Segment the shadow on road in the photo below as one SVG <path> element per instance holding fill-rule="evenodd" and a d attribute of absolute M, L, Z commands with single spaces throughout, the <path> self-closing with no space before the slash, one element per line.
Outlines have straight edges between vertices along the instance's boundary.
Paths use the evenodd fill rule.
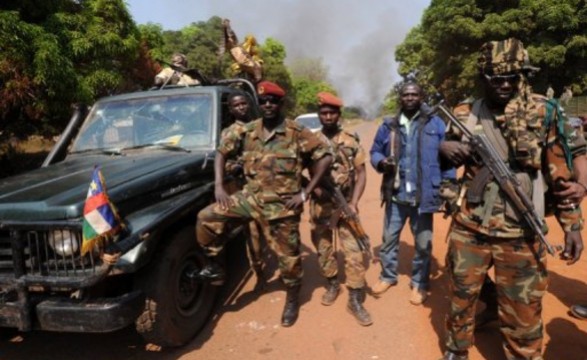
<path fill-rule="evenodd" d="M 12 359 L 24 359 L 47 360 L 60 359 L 64 360 L 75 359 L 98 360 L 107 359 L 112 360 L 135 359 L 175 359 L 186 353 L 199 348 L 214 334 L 214 329 L 218 321 L 224 313 L 238 310 L 256 299 L 260 294 L 246 292 L 235 298 L 241 292 L 242 288 L 253 274 L 249 269 L 248 261 L 245 255 L 245 242 L 236 240 L 227 247 L 227 262 L 231 264 L 230 268 L 229 279 L 220 292 L 217 300 L 217 304 L 207 324 L 191 343 L 181 348 L 173 349 L 161 349 L 155 346 L 147 346 L 141 336 L 136 333 L 133 326 L 111 333 L 101 334 L 60 333 L 35 331 L 24 333 L 11 329 L 0 329 L 0 350 L 1 358 Z M 273 254 L 269 254 L 265 274 L 269 278 L 277 268 Z M 277 291 L 284 288 L 279 281 L 271 281 L 264 292 Z"/>

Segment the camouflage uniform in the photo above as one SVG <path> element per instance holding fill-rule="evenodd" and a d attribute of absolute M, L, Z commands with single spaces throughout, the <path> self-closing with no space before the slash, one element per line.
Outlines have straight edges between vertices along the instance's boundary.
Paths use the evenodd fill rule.
<path fill-rule="evenodd" d="M 196 229 L 197 240 L 210 256 L 214 256 L 222 250 L 225 240 L 223 236 L 235 225 L 254 220 L 260 224 L 270 247 L 276 252 L 282 279 L 287 287 L 293 287 L 300 284 L 302 276 L 299 227 L 301 208 L 286 210 L 285 205 L 287 200 L 301 191 L 301 184 L 303 165 L 320 159 L 329 153 L 323 143 L 309 130 L 290 120 L 286 120 L 276 128 L 268 138 L 264 139 L 262 118 L 245 125 L 242 132 L 228 133 L 221 141 L 218 151 L 228 158 L 235 156 L 242 150 L 243 167 L 246 183 L 242 190 L 230 195 L 234 205 L 224 210 L 214 203 L 199 212 Z"/>
<path fill-rule="evenodd" d="M 247 245 L 249 261 L 252 267 L 258 274 L 262 269 L 263 262 L 262 255 L 261 232 L 260 225 L 254 221 L 250 221 L 247 230 Z M 245 181 L 244 177 L 241 172 L 242 170 L 242 160 L 238 157 L 226 159 L 225 168 L 225 173 L 230 174 L 236 177 L 236 183 L 230 183 L 231 187 L 227 188 L 228 193 L 231 194 L 243 188 Z M 221 140 L 229 136 L 240 136 L 236 134 L 242 134 L 247 123 L 240 120 L 235 120 L 235 122 L 221 132 Z M 235 152 L 240 155 L 240 149 Z"/>
<path fill-rule="evenodd" d="M 334 158 L 330 173 L 335 183 L 339 185 L 348 202 L 350 202 L 354 189 L 355 169 L 359 166 L 365 164 L 366 158 L 365 152 L 359 143 L 358 136 L 341 129 L 330 141 L 322 133 L 321 136 L 329 146 Z M 320 269 L 323 276 L 330 278 L 337 276 L 338 268 L 333 237 L 333 231 L 330 227 L 330 220 L 335 209 L 332 199 L 312 196 L 310 204 L 311 228 L 312 241 L 318 252 Z M 340 241 L 345 257 L 345 265 L 346 285 L 353 289 L 359 289 L 365 287 L 365 267 L 363 261 L 363 255 L 357 244 L 356 240 L 344 222 L 339 222 L 337 228 Z"/>
<path fill-rule="evenodd" d="M 541 300 L 547 288 L 546 250 L 527 227 L 521 217 L 504 196 L 494 180 L 485 185 L 480 202 L 473 202 L 467 197 L 472 182 L 480 169 L 468 164 L 465 169 L 461 201 L 449 234 L 449 246 L 446 262 L 450 277 L 451 305 L 447 323 L 448 336 L 446 344 L 449 350 L 456 353 L 467 350 L 473 343 L 474 320 L 475 306 L 488 269 L 494 264 L 498 296 L 500 327 L 504 340 L 504 349 L 508 359 L 541 359 L 542 341 Z M 505 159 L 521 182 L 528 195 L 537 203 L 544 202 L 544 192 L 531 193 L 538 190 L 537 184 L 544 183 L 551 189 L 558 178 L 569 180 L 572 176 L 569 159 L 565 159 L 566 154 L 577 156 L 585 153 L 585 142 L 560 113 L 556 104 L 547 102 L 544 97 L 533 94 L 523 75 L 521 77 L 517 93 L 506 106 L 503 114 L 493 114 L 481 99 L 475 105 L 467 104 L 457 107 L 454 114 L 477 132 L 482 131 L 488 134 L 486 124 L 490 124 L 502 134 L 507 154 Z M 520 72 L 527 61 L 527 55 L 519 42 L 510 40 L 500 42 L 492 42 L 490 46 L 484 46 L 480 64 L 482 68 L 491 68 L 495 75 Z M 556 216 L 565 231 L 574 231 L 582 229 L 581 209 L 557 211 Z M 451 128 L 453 138 L 460 138 L 459 132 Z M 471 113 L 478 118 L 478 122 L 470 121 Z M 540 173 L 544 174 L 544 181 L 539 180 Z"/>

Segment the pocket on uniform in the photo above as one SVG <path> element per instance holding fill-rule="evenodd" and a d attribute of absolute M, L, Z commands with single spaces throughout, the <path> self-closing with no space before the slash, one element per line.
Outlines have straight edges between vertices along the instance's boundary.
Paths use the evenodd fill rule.
<path fill-rule="evenodd" d="M 278 156 L 275 160 L 275 172 L 279 174 L 295 173 L 297 169 L 298 161 L 297 157 L 293 156 Z"/>
<path fill-rule="evenodd" d="M 256 175 L 257 172 L 255 167 L 256 165 L 256 158 L 253 153 L 249 152 L 244 152 L 242 158 L 243 167 L 243 171 L 245 175 L 250 176 Z"/>

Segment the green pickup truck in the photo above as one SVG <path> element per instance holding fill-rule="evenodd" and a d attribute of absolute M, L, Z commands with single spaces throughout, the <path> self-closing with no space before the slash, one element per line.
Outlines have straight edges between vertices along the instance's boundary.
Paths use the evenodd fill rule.
<path fill-rule="evenodd" d="M 20 175 L 0 180 L 0 327 L 16 328 L 22 331 L 39 330 L 67 332 L 111 332 L 135 323 L 137 331 L 149 342 L 163 346 L 180 346 L 189 341 L 203 326 L 213 307 L 217 288 L 206 284 L 192 284 L 186 277 L 187 272 L 202 266 L 203 256 L 196 242 L 194 228 L 197 212 L 213 201 L 213 163 L 220 132 L 230 121 L 226 100 L 232 93 L 244 93 L 250 101 L 252 111 L 257 112 L 255 89 L 246 79 L 221 80 L 212 85 L 183 87 L 175 86 L 107 97 L 99 100 L 88 110 L 78 107 L 65 131 L 40 168 Z M 93 170 L 96 166 L 100 167 L 107 186 L 109 197 L 126 223 L 126 230 L 109 243 L 80 256 L 83 210 Z M 102 251 L 123 253 L 114 265 L 103 264 L 99 255 Z"/>

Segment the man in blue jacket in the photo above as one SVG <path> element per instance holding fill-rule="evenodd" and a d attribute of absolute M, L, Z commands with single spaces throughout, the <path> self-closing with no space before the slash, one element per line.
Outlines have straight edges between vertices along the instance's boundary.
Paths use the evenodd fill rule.
<path fill-rule="evenodd" d="M 371 288 L 374 296 L 380 296 L 392 286 L 397 284 L 398 270 L 399 236 L 408 218 L 410 219 L 410 227 L 415 240 L 415 254 L 412 262 L 411 293 L 410 302 L 415 305 L 421 305 L 426 299 L 429 286 L 430 265 L 432 246 L 433 213 L 439 210 L 441 203 L 439 189 L 441 181 L 455 178 L 455 169 L 441 171 L 439 159 L 439 145 L 444 140 L 445 124 L 438 116 L 429 114 L 429 109 L 422 101 L 423 93 L 419 84 L 408 82 L 400 89 L 400 112 L 394 117 L 386 118 L 378 130 L 370 152 L 372 165 L 383 177 L 381 189 L 382 201 L 385 205 L 385 213 L 383 235 L 383 243 L 379 253 L 382 269 L 378 283 Z"/>

